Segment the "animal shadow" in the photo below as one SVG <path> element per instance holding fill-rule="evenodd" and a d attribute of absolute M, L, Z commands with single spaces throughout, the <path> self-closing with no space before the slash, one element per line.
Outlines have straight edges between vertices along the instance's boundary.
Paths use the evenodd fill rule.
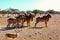
<path fill-rule="evenodd" d="M 0 29 L 0 31 L 12 30 L 17 28 L 18 29 L 28 27 L 26 26 L 21 26 L 19 27 L 8 27 L 7 29 L 7 27 Z"/>
<path fill-rule="evenodd" d="M 43 27 L 30 27 L 30 29 L 41 29 L 45 27 Z"/>

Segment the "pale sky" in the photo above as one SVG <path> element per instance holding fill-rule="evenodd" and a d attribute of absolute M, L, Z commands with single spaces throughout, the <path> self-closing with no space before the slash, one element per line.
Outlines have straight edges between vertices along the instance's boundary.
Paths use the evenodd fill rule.
<path fill-rule="evenodd" d="M 46 11 L 47 10 L 52 9 L 58 11 L 60 11 L 60 0 L 0 0 L 0 9 L 2 9 L 13 8 L 25 11 L 26 10 L 32 10 L 37 9 Z"/>

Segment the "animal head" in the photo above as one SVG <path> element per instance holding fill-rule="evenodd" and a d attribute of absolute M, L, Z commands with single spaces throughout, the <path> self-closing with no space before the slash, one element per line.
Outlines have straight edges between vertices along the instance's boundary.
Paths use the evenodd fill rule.
<path fill-rule="evenodd" d="M 18 18 L 17 19 L 21 17 L 21 15 L 18 16 L 14 18 Z"/>
<path fill-rule="evenodd" d="M 50 18 L 51 18 L 51 15 L 50 14 L 46 15 Z"/>
<path fill-rule="evenodd" d="M 15 18 L 19 19 L 25 17 L 24 15 L 20 15 Z"/>

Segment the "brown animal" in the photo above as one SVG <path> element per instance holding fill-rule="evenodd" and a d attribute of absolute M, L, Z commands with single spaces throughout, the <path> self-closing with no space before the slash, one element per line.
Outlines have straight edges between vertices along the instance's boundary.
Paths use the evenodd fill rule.
<path fill-rule="evenodd" d="M 30 21 L 33 21 L 33 19 L 35 16 L 31 14 L 25 14 L 24 12 L 24 15 L 19 15 L 17 19 L 20 20 L 21 26 L 22 27 L 25 21 L 26 23 L 27 21 L 27 26 L 30 26 Z"/>
<path fill-rule="evenodd" d="M 37 24 L 37 23 L 41 22 L 45 22 L 45 26 L 47 27 L 47 23 L 49 20 L 50 17 L 51 19 L 51 15 L 49 14 L 47 15 L 42 17 L 38 17 L 36 18 L 35 29 Z"/>
<path fill-rule="evenodd" d="M 21 26 L 21 28 L 26 20 L 27 22 L 27 26 L 30 26 L 30 21 L 33 21 L 33 19 L 35 16 L 31 14 L 27 15 L 29 14 L 23 14 L 25 15 L 21 15 L 17 16 L 14 20 L 14 18 L 10 18 L 7 20 L 8 24 L 7 27 L 9 27 L 12 23 L 13 27 L 14 25 Z M 22 25 L 19 24 L 20 22 L 21 24 Z"/>
<path fill-rule="evenodd" d="M 22 23 L 23 20 L 24 22 L 25 16 L 24 15 L 20 15 L 16 17 L 17 22 L 17 26 L 18 25 L 22 27 L 23 26 L 18 23 Z"/>
<path fill-rule="evenodd" d="M 12 26 L 16 25 L 14 26 L 20 26 L 19 22 L 20 24 L 23 18 L 23 15 L 20 15 L 14 18 L 9 18 L 7 21 L 8 25 L 6 26 L 9 27 L 12 23 Z"/>
<path fill-rule="evenodd" d="M 14 18 L 9 18 L 7 21 L 8 25 L 6 26 L 8 27 L 12 24 L 13 27 L 15 25 L 17 20 Z"/>
<path fill-rule="evenodd" d="M 25 15 L 20 15 L 16 17 L 17 21 L 17 25 L 20 25 L 22 28 L 23 22 L 25 22 L 25 18 L 26 20 Z M 21 24 L 22 25 L 19 24 L 20 22 Z"/>
<path fill-rule="evenodd" d="M 24 21 L 22 21 L 22 26 L 25 21 L 27 22 L 27 26 L 30 26 L 30 21 L 33 21 L 33 19 L 35 16 L 31 14 L 25 14 Z"/>

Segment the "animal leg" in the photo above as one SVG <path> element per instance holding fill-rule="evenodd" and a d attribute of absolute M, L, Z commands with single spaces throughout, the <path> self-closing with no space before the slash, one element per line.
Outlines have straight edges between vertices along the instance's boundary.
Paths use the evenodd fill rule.
<path fill-rule="evenodd" d="M 16 29 L 18 27 L 19 29 L 20 24 L 19 26 L 19 21 L 16 25 Z"/>
<path fill-rule="evenodd" d="M 23 23 L 22 21 L 21 26 L 23 26 L 24 22 Z"/>
<path fill-rule="evenodd" d="M 12 27 L 14 27 L 14 23 L 12 23 Z"/>
<path fill-rule="evenodd" d="M 45 22 L 45 27 L 47 27 L 47 22 Z"/>
<path fill-rule="evenodd" d="M 30 26 L 30 21 L 27 21 L 27 26 Z"/>
<path fill-rule="evenodd" d="M 38 22 L 39 24 L 39 21 L 36 21 L 35 25 L 35 29 Z"/>
<path fill-rule="evenodd" d="M 31 18 L 31 21 L 33 21 L 33 18 Z"/>
<path fill-rule="evenodd" d="M 35 29 L 36 27 L 36 26 L 38 22 L 35 23 Z"/>
<path fill-rule="evenodd" d="M 28 25 L 30 28 L 30 21 Z"/>
<path fill-rule="evenodd" d="M 13 23 L 12 26 L 15 27 L 15 23 Z"/>
<path fill-rule="evenodd" d="M 25 21 L 24 18 L 21 22 L 21 26 L 22 28 Z"/>
<path fill-rule="evenodd" d="M 10 26 L 10 23 L 8 23 L 7 28 Z"/>

